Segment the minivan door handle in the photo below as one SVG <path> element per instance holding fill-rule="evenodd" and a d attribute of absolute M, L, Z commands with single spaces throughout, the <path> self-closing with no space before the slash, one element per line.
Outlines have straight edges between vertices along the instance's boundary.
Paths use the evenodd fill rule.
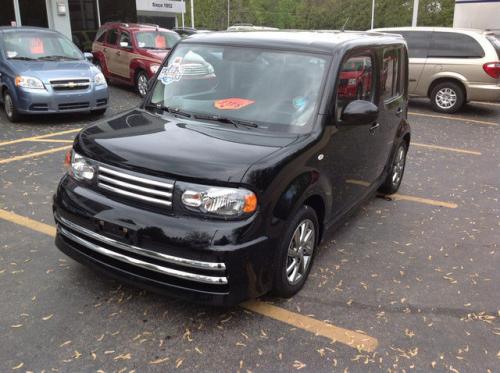
<path fill-rule="evenodd" d="M 396 110 L 396 112 L 395 112 L 397 116 L 401 116 L 401 115 L 403 111 L 402 107 L 398 107 Z"/>
<path fill-rule="evenodd" d="M 380 127 L 380 123 L 377 122 L 373 124 L 369 129 L 370 134 L 373 135 L 378 128 Z"/>

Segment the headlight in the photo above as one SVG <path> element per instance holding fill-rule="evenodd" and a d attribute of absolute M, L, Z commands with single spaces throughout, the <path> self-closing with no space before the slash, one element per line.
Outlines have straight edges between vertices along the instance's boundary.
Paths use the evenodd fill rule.
<path fill-rule="evenodd" d="M 349 79 L 348 81 L 348 85 L 356 85 L 356 79 Z"/>
<path fill-rule="evenodd" d="M 256 211 L 257 207 L 257 196 L 252 192 L 242 188 L 224 188 L 190 184 L 187 189 L 183 193 L 181 199 L 183 204 L 189 209 L 194 210 L 209 215 L 211 214 L 226 217 L 237 217 L 246 214 L 250 214 Z"/>
<path fill-rule="evenodd" d="M 89 181 L 93 179 L 95 174 L 95 169 L 84 157 L 73 151 L 69 151 L 66 157 L 66 161 L 65 162 L 69 170 L 70 175 L 74 177 L 75 179 L 80 180 L 85 180 Z"/>
<path fill-rule="evenodd" d="M 94 78 L 94 82 L 96 86 L 103 85 L 107 85 L 106 80 L 103 74 L 104 73 L 97 73 Z"/>
<path fill-rule="evenodd" d="M 150 65 L 150 71 L 154 74 L 156 74 L 160 66 L 161 65 L 154 64 L 152 65 Z"/>
<path fill-rule="evenodd" d="M 41 80 L 38 79 L 33 77 L 21 76 L 17 76 L 15 79 L 15 83 L 17 87 L 27 88 L 32 89 L 43 89 L 45 88 Z"/>

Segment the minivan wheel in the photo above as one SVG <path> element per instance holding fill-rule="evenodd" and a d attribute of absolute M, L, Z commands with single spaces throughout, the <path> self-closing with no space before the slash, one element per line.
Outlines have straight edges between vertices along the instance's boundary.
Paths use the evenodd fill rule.
<path fill-rule="evenodd" d="M 388 175 L 382 185 L 380 186 L 379 191 L 385 194 L 393 194 L 397 192 L 401 184 L 404 173 L 406 161 L 408 146 L 406 142 L 402 141 L 398 147 L 395 153 L 390 166 Z"/>
<path fill-rule="evenodd" d="M 291 220 L 281 242 L 278 254 L 278 264 L 275 272 L 272 293 L 277 296 L 282 297 L 290 297 L 297 293 L 303 286 L 309 274 L 314 256 L 316 247 L 318 243 L 318 220 L 315 212 L 310 206 L 302 206 L 296 213 Z"/>
<path fill-rule="evenodd" d="M 147 93 L 148 85 L 148 79 L 144 71 L 139 71 L 136 76 L 136 88 L 141 97 L 145 97 Z"/>
<path fill-rule="evenodd" d="M 19 121 L 21 118 L 21 116 L 17 110 L 11 96 L 9 92 L 5 91 L 3 99 L 5 112 L 7 117 L 9 121 L 14 123 Z"/>
<path fill-rule="evenodd" d="M 456 83 L 452 82 L 443 82 L 438 84 L 432 89 L 431 94 L 431 100 L 433 108 L 436 111 L 444 113 L 455 113 L 462 107 L 465 102 L 465 94 L 462 87 Z"/>

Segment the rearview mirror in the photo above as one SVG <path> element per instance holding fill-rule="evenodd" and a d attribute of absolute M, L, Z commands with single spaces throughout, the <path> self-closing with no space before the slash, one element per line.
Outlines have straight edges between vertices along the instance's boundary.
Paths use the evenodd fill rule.
<path fill-rule="evenodd" d="M 354 100 L 349 103 L 344 109 L 341 116 L 341 119 L 344 124 L 351 125 L 359 125 L 368 124 L 373 122 L 377 120 L 379 112 L 378 107 L 371 102 L 362 100 Z"/>
<path fill-rule="evenodd" d="M 87 61 L 92 62 L 93 62 L 93 54 L 88 52 L 84 52 L 84 56 Z"/>

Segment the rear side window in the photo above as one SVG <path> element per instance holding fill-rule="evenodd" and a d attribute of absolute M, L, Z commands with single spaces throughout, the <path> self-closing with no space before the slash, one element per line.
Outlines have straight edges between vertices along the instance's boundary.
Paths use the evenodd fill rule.
<path fill-rule="evenodd" d="M 132 47 L 129 33 L 122 31 L 120 35 L 120 46 L 123 48 L 128 48 Z"/>
<path fill-rule="evenodd" d="M 101 29 L 97 32 L 96 37 L 96 42 L 104 43 L 106 39 L 106 29 Z"/>
<path fill-rule="evenodd" d="M 108 31 L 107 35 L 107 43 L 111 45 L 115 45 L 117 44 L 118 36 L 118 32 L 116 29 L 112 29 Z"/>
<path fill-rule="evenodd" d="M 500 58 L 500 37 L 495 37 L 495 35 L 487 35 L 486 37 L 488 40 L 493 46 L 497 53 L 499 60 Z"/>
<path fill-rule="evenodd" d="M 427 57 L 444 58 L 482 58 L 485 54 L 480 44 L 475 39 L 468 35 L 450 32 L 433 32 L 431 46 Z"/>
<path fill-rule="evenodd" d="M 408 47 L 408 52 L 409 58 L 426 58 L 430 44 L 432 32 L 422 31 L 391 31 L 391 32 L 399 34 L 406 40 Z"/>
<path fill-rule="evenodd" d="M 387 101 L 400 95 L 401 95 L 401 83 L 400 85 L 401 77 L 400 75 L 401 71 L 401 53 L 400 49 L 394 49 L 387 49 L 384 51 L 383 62 L 383 69 L 381 78 L 382 90 L 382 94 L 383 98 Z"/>

